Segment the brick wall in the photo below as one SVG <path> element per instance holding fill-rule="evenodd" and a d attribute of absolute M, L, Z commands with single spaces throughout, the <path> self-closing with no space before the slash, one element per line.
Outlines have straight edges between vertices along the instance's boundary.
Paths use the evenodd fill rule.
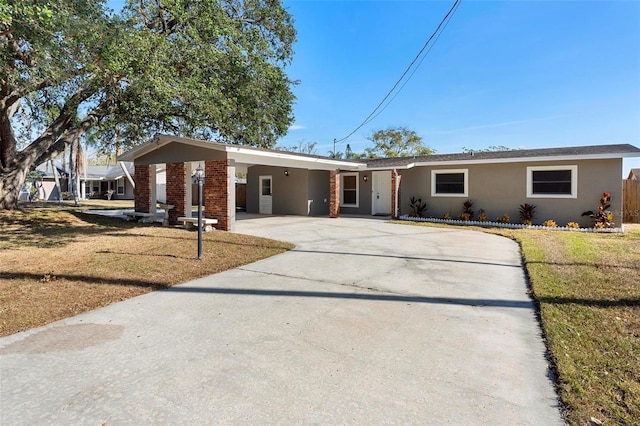
<path fill-rule="evenodd" d="M 205 161 L 204 197 L 205 217 L 217 219 L 218 223 L 215 227 L 220 230 L 230 231 L 231 227 L 230 220 L 230 209 L 236 206 L 230 206 L 230 200 L 229 187 L 230 179 L 236 177 L 230 177 L 228 172 L 229 160 L 219 160 L 215 161 Z"/>
<path fill-rule="evenodd" d="M 150 183 L 151 179 L 150 172 L 150 165 L 135 165 L 134 178 L 136 185 L 134 193 L 134 205 L 135 211 L 149 213 L 151 206 L 151 199 L 152 197 Z"/>
<path fill-rule="evenodd" d="M 181 163 L 166 163 L 166 202 L 175 206 L 174 208 L 169 211 L 169 224 L 177 224 L 177 218 L 185 215 L 186 209 L 186 167 L 184 163 L 180 162 Z M 191 190 L 190 185 L 188 190 Z"/>
<path fill-rule="evenodd" d="M 340 209 L 340 174 L 336 171 L 330 171 L 330 177 L 329 206 L 329 216 L 332 218 L 338 218 Z"/>
<path fill-rule="evenodd" d="M 401 174 L 401 170 L 398 170 L 396 175 L 396 171 L 392 171 L 392 176 L 391 183 L 392 187 L 391 191 L 392 207 L 392 217 L 396 218 L 402 214 L 401 209 L 396 210 L 396 198 L 400 207 L 402 205 L 401 198 L 401 190 L 400 185 L 402 176 Z M 396 196 L 396 186 L 398 190 L 397 198 Z"/>

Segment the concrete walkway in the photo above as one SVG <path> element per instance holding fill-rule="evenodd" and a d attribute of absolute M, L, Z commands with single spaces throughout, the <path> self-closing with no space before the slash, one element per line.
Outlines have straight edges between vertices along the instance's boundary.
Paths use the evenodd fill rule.
<path fill-rule="evenodd" d="M 294 251 L 242 267 L 139 297 L 37 329 L 0 339 L 0 424 L 110 424 L 505 424 L 563 424 L 533 307 L 528 295 L 517 245 L 508 239 L 471 231 L 395 225 L 371 218 L 340 218 L 264 217 L 237 221 L 238 232 L 296 242 Z"/>

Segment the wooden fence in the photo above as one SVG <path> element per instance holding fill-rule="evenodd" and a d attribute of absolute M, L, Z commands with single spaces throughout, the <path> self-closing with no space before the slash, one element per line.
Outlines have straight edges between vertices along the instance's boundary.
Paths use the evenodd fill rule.
<path fill-rule="evenodd" d="M 640 181 L 638 180 L 625 179 L 623 182 L 623 223 L 640 223 Z"/>

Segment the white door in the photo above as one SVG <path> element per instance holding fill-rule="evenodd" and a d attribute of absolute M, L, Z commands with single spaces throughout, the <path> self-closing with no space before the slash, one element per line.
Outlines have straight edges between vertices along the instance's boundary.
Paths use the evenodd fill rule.
<path fill-rule="evenodd" d="M 259 176 L 259 214 L 272 214 L 272 176 Z"/>
<path fill-rule="evenodd" d="M 391 171 L 374 171 L 372 174 L 372 215 L 391 215 Z"/>

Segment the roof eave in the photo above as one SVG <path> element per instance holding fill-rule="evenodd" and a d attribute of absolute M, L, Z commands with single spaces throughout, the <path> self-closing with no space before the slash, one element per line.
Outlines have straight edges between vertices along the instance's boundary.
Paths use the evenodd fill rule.
<path fill-rule="evenodd" d="M 503 158 L 476 159 L 450 160 L 423 162 L 416 162 L 415 166 L 454 165 L 486 164 L 505 163 L 518 163 L 527 162 L 550 161 L 567 161 L 590 160 L 613 159 L 621 159 L 627 157 L 640 157 L 640 152 L 627 152 L 623 153 L 595 154 L 586 154 L 550 156 L 521 157 Z"/>

